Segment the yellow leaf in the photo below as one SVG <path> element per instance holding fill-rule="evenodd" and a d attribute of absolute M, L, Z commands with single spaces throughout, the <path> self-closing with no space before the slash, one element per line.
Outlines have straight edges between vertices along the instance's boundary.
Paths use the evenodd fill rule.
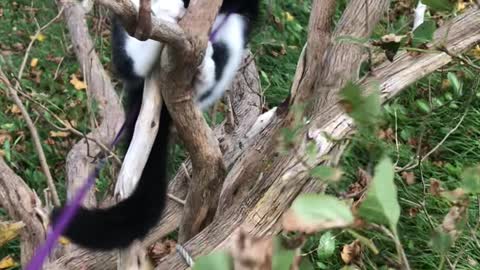
<path fill-rule="evenodd" d="M 31 61 L 30 65 L 33 69 L 34 68 L 38 65 L 39 59 L 37 58 L 33 58 Z"/>
<path fill-rule="evenodd" d="M 0 262 L 0 270 L 8 269 L 13 267 L 17 265 L 13 258 L 10 256 L 6 256 L 8 257 L 4 257 Z"/>
<path fill-rule="evenodd" d="M 61 236 L 58 241 L 59 241 L 59 243 L 65 246 L 66 245 L 70 244 L 70 240 L 62 236 Z"/>
<path fill-rule="evenodd" d="M 50 137 L 54 138 L 58 137 L 59 138 L 64 138 L 69 136 L 70 134 L 69 132 L 61 131 L 50 131 L 49 133 Z"/>
<path fill-rule="evenodd" d="M 14 114 L 21 114 L 21 110 L 20 109 L 17 105 L 13 104 L 10 109 L 10 112 Z"/>
<path fill-rule="evenodd" d="M 465 9 L 466 7 L 466 3 L 462 0 L 458 1 L 457 2 L 457 11 L 461 11 Z"/>
<path fill-rule="evenodd" d="M 78 79 L 75 74 L 73 74 L 69 77 L 71 77 L 70 83 L 73 85 L 76 90 L 82 90 L 87 88 L 87 86 L 85 82 Z"/>
<path fill-rule="evenodd" d="M 471 51 L 474 57 L 478 59 L 480 59 L 480 45 L 476 45 Z"/>
<path fill-rule="evenodd" d="M 9 222 L 0 222 L 0 246 L 4 246 L 3 245 L 17 237 L 20 232 L 21 229 L 25 226 L 23 222 L 13 222 L 15 223 Z"/>
<path fill-rule="evenodd" d="M 287 21 L 290 22 L 294 20 L 295 18 L 292 14 L 287 11 L 288 12 L 284 12 L 284 14 L 286 18 Z"/>
<path fill-rule="evenodd" d="M 40 42 L 43 42 L 46 38 L 47 37 L 43 34 L 42 33 L 38 34 L 35 38 L 35 36 L 30 36 L 30 39 L 33 39 L 31 40 L 35 39 Z"/>

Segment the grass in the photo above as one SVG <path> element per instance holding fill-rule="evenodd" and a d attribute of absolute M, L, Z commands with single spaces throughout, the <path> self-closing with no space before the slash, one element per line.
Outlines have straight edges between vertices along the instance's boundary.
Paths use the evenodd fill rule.
<path fill-rule="evenodd" d="M 454 61 L 447 67 L 413 84 L 396 99 L 385 106 L 383 113 L 382 130 L 391 134 L 381 141 L 386 150 L 399 167 L 406 166 L 417 153 L 426 154 L 444 139 L 466 113 L 464 120 L 454 132 L 420 165 L 408 171 L 414 174 L 416 182 L 409 186 L 398 173 L 395 180 L 399 191 L 398 196 L 402 211 L 399 226 L 400 237 L 412 269 L 438 269 L 442 257 L 431 244 L 432 235 L 452 206 L 450 202 L 429 192 L 433 178 L 439 180 L 444 187 L 452 189 L 458 187 L 461 174 L 466 167 L 478 164 L 480 160 L 480 109 L 480 101 L 476 84 L 476 70 Z M 256 56 L 267 107 L 276 106 L 287 97 L 296 67 L 296 63 L 306 39 L 310 2 L 305 0 L 285 0 L 281 1 L 264 1 L 262 9 L 262 18 L 252 38 L 251 47 Z M 36 42 L 28 59 L 39 58 L 37 67 L 28 66 L 21 82 L 23 89 L 36 101 L 44 105 L 63 119 L 75 120 L 77 129 L 88 132 L 94 112 L 87 107 L 87 99 L 84 91 L 76 90 L 69 82 L 71 74 L 81 76 L 63 22 L 53 24 L 44 32 L 45 40 Z M 27 45 L 37 28 L 36 24 L 43 25 L 56 15 L 57 10 L 52 1 L 43 0 L 35 1 L 18 0 L 0 2 L 1 67 L 10 75 L 17 74 Z M 2 154 L 12 168 L 41 196 L 46 186 L 26 125 L 12 105 L 4 90 L 0 90 L 0 147 Z M 55 137 L 49 132 L 57 130 L 48 123 L 54 121 L 50 114 L 38 110 L 27 100 L 26 105 L 38 127 L 46 154 L 60 193 L 64 194 L 65 171 L 64 164 L 67 152 L 79 138 L 72 135 L 64 137 Z M 444 254 L 448 265 L 458 260 L 457 269 L 480 269 L 480 242 L 477 224 L 480 219 L 477 198 L 472 197 L 468 211 L 468 220 L 455 245 Z M 336 194 L 345 190 L 349 185 L 357 181 L 356 171 L 360 168 L 368 169 L 373 159 L 359 138 L 355 138 L 347 149 L 341 161 L 341 167 L 344 172 L 344 181 L 328 189 L 327 193 Z M 340 255 L 343 246 L 352 242 L 355 238 L 344 231 L 331 231 L 335 237 L 335 249 L 332 255 L 319 257 L 318 252 L 320 234 L 311 237 L 303 251 L 317 269 L 341 269 L 344 264 Z M 366 248 L 361 256 L 361 269 L 383 269 L 396 259 L 396 251 L 392 241 L 382 233 L 374 230 L 358 231 L 373 241 L 381 253 L 375 255 Z M 384 22 L 376 28 L 374 38 L 390 32 L 401 34 L 409 30 L 409 17 L 404 13 L 399 13 L 393 21 Z M 108 33 L 105 28 L 96 28 L 91 32 L 96 38 L 97 47 L 101 53 L 101 59 L 108 70 L 110 61 Z M 0 257 L 12 254 L 18 262 L 19 256 L 19 241 L 14 241 L 0 249 Z M 447 83 L 447 72 L 455 73 L 463 84 L 462 91 L 457 91 Z M 102 172 L 99 189 L 106 190 L 111 171 Z M 176 147 L 176 165 L 183 159 L 181 146 Z M 339 18 L 346 1 L 339 1 L 335 20 Z M 53 77 L 58 68 L 58 78 Z"/>

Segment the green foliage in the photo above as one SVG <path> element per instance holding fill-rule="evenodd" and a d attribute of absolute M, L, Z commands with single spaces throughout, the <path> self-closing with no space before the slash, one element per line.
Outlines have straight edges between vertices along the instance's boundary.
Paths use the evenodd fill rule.
<path fill-rule="evenodd" d="M 342 171 L 336 168 L 333 168 L 329 166 L 321 165 L 314 168 L 310 171 L 311 176 L 318 178 L 323 181 L 331 182 L 335 182 L 339 181 L 342 175 Z"/>
<path fill-rule="evenodd" d="M 378 123 L 380 115 L 381 109 L 380 97 L 378 91 L 378 89 L 372 93 L 368 95 L 364 95 L 362 90 L 359 85 L 349 82 L 340 92 L 341 102 L 344 108 L 347 112 L 354 120 L 359 129 L 363 131 L 364 129 L 369 130 L 374 129 Z"/>
<path fill-rule="evenodd" d="M 462 187 L 467 193 L 476 194 L 480 194 L 480 167 L 479 166 L 475 167 L 466 169 L 462 175 Z"/>
<path fill-rule="evenodd" d="M 338 227 L 344 227 L 352 224 L 354 219 L 350 209 L 346 204 L 335 197 L 321 194 L 305 194 L 296 198 L 292 204 L 291 208 L 301 222 L 307 224 L 313 224 L 320 229 Z"/>
<path fill-rule="evenodd" d="M 436 24 L 434 21 L 426 20 L 413 31 L 413 37 L 412 44 L 415 48 L 421 45 L 429 42 L 433 40 L 433 36 L 436 29 Z"/>
<path fill-rule="evenodd" d="M 317 250 L 317 254 L 318 258 L 322 260 L 327 259 L 332 256 L 333 256 L 336 249 L 336 241 L 331 231 L 328 231 L 322 235 L 319 241 L 318 247 Z"/>
<path fill-rule="evenodd" d="M 193 270 L 223 270 L 232 269 L 232 259 L 230 255 L 226 252 L 221 251 L 219 252 L 215 252 L 208 255 L 199 257 L 196 261 L 193 267 Z"/>
<path fill-rule="evenodd" d="M 422 0 L 422 4 L 423 3 L 433 10 L 436 11 L 443 11 L 448 12 L 453 10 L 455 6 L 455 1 L 449 0 Z"/>
<path fill-rule="evenodd" d="M 295 251 L 290 249 L 287 249 L 283 246 L 281 238 L 275 236 L 274 241 L 274 250 L 272 260 L 272 270 L 289 270 L 292 263 L 295 255 Z"/>
<path fill-rule="evenodd" d="M 394 183 L 394 171 L 392 161 L 388 158 L 383 158 L 376 167 L 374 177 L 367 191 L 367 196 L 360 206 L 359 213 L 362 218 L 371 222 L 381 224 L 389 225 L 392 231 L 396 231 L 396 227 L 400 216 L 400 207 L 397 198 L 397 189 Z"/>

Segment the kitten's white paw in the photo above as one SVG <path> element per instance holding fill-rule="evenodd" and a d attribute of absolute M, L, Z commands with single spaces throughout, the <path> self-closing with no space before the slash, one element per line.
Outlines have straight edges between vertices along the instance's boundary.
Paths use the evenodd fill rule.
<path fill-rule="evenodd" d="M 198 69 L 195 77 L 194 88 L 197 98 L 201 97 L 205 93 L 212 88 L 215 82 L 215 63 L 212 58 L 213 54 L 213 47 L 209 41 L 206 51 L 205 56 L 201 64 Z"/>
<path fill-rule="evenodd" d="M 186 11 L 184 4 L 182 0 L 156 0 L 152 5 L 152 11 L 154 12 L 156 16 L 162 19 L 166 20 L 170 22 L 176 22 L 181 18 L 183 17 Z"/>

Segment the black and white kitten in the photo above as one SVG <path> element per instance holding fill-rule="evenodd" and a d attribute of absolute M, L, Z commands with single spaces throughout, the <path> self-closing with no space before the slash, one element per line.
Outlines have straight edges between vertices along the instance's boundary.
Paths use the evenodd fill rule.
<path fill-rule="evenodd" d="M 103 209 L 88 209 L 81 207 L 64 234 L 68 238 L 74 243 L 87 248 L 105 250 L 128 247 L 134 240 L 142 240 L 152 228 L 158 223 L 165 205 L 167 188 L 166 171 L 169 130 L 171 119 L 167 109 L 163 105 L 159 130 L 141 178 L 132 194 L 126 199 L 111 207 Z M 243 57 L 248 35 L 254 21 L 258 15 L 259 0 L 224 0 L 212 29 L 218 29 L 214 39 L 210 41 L 202 64 L 199 68 L 194 85 L 196 103 L 201 109 L 205 109 L 219 99 L 234 78 Z M 124 82 L 124 86 L 127 92 L 127 114 L 137 116 L 142 101 L 144 79 L 151 71 L 159 56 L 161 44 L 154 40 L 140 41 L 128 35 L 118 21 L 114 19 L 112 31 L 112 46 L 113 64 L 118 74 Z M 152 10 L 156 17 L 175 23 L 183 16 L 190 0 L 152 0 Z M 134 120 L 132 125 L 128 126 L 124 137 L 128 145 L 133 135 Z M 53 224 L 58 217 L 60 209 L 54 209 L 52 216 Z M 132 0 L 138 9 L 140 0 Z"/>

